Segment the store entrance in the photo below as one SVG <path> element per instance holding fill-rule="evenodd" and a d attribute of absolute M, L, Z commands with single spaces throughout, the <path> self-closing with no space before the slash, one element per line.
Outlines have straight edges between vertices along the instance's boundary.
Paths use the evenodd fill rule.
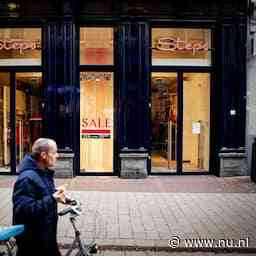
<path fill-rule="evenodd" d="M 209 167 L 210 111 L 210 73 L 168 72 L 169 73 L 158 72 L 153 72 L 151 78 L 151 111 L 152 137 L 151 146 L 151 173 L 180 173 L 209 172 Z"/>
<path fill-rule="evenodd" d="M 0 72 L 0 173 L 15 173 L 19 166 L 20 162 L 26 154 L 31 152 L 32 144 L 36 139 L 42 136 L 42 122 L 43 118 L 42 115 L 43 93 L 42 72 Z"/>
<path fill-rule="evenodd" d="M 152 73 L 151 86 L 151 102 L 152 138 L 152 156 L 151 160 L 152 166 L 152 171 L 157 172 L 176 172 L 177 160 L 176 154 L 177 134 L 177 97 L 178 93 L 177 90 L 178 86 L 177 79 L 177 73 Z"/>

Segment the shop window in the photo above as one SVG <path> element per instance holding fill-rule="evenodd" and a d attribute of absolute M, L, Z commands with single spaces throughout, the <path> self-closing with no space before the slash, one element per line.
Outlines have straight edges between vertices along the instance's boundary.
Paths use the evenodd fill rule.
<path fill-rule="evenodd" d="M 0 73 L 0 172 L 9 172 L 10 170 L 10 116 L 10 74 L 8 73 Z"/>
<path fill-rule="evenodd" d="M 0 66 L 24 66 L 41 65 L 41 28 L 2 28 L 0 31 Z"/>
<path fill-rule="evenodd" d="M 113 72 L 81 72 L 80 75 L 80 166 L 81 172 L 113 172 Z"/>
<path fill-rule="evenodd" d="M 113 65 L 113 28 L 105 27 L 84 27 L 80 29 L 80 65 Z"/>
<path fill-rule="evenodd" d="M 18 165 L 26 153 L 31 152 L 33 142 L 38 138 L 42 136 L 42 106 L 43 102 L 42 99 L 43 95 L 42 74 L 38 72 L 26 72 L 22 73 L 16 73 L 16 153 L 17 151 L 16 160 Z"/>
<path fill-rule="evenodd" d="M 211 30 L 207 29 L 192 29 L 170 28 L 152 28 L 152 65 L 157 66 L 211 66 Z"/>

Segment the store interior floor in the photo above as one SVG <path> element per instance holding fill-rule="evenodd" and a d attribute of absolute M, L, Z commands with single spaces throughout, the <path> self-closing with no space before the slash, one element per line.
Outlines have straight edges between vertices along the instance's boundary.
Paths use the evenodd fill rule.
<path fill-rule="evenodd" d="M 177 171 L 176 166 L 177 162 L 174 160 L 169 160 L 165 157 L 159 154 L 153 154 L 152 157 L 152 162 L 151 173 L 176 173 Z M 187 162 L 183 163 L 183 171 L 186 172 L 192 172 L 190 173 L 197 172 L 208 172 L 208 170 L 204 170 L 200 169 L 195 165 L 191 163 Z"/>

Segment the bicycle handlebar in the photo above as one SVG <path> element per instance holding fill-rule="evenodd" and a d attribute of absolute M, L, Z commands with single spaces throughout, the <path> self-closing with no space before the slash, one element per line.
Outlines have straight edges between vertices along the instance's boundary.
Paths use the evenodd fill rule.
<path fill-rule="evenodd" d="M 70 205 L 74 206 L 79 204 L 79 202 L 78 201 L 67 196 L 65 198 L 65 203 L 64 204 Z"/>
<path fill-rule="evenodd" d="M 72 210 L 72 207 L 68 207 L 62 210 L 57 214 L 60 216 L 62 216 L 68 213 Z"/>
<path fill-rule="evenodd" d="M 75 215 L 80 215 L 82 210 L 81 211 L 80 205 L 82 204 L 78 201 L 74 199 L 68 197 L 67 196 L 64 204 L 67 205 L 72 205 L 70 206 L 65 208 L 58 213 L 59 216 L 61 216 L 65 215 L 69 213 Z"/>

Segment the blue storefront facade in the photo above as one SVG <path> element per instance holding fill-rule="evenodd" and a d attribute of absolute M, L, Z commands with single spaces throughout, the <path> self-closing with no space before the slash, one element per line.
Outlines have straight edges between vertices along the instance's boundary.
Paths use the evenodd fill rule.
<path fill-rule="evenodd" d="M 30 150 L 33 140 L 41 136 L 54 138 L 65 159 L 71 160 L 70 165 L 66 166 L 71 176 L 82 175 L 115 175 L 125 177 L 145 177 L 150 174 L 178 175 L 185 174 L 210 174 L 228 176 L 245 174 L 245 164 L 246 48 L 247 3 L 239 1 L 196 1 L 192 3 L 188 1 L 76 1 L 7 1 L 1 3 L 0 52 L 1 122 L 1 145 L 0 166 L 1 174 L 16 174 L 20 159 Z"/>

